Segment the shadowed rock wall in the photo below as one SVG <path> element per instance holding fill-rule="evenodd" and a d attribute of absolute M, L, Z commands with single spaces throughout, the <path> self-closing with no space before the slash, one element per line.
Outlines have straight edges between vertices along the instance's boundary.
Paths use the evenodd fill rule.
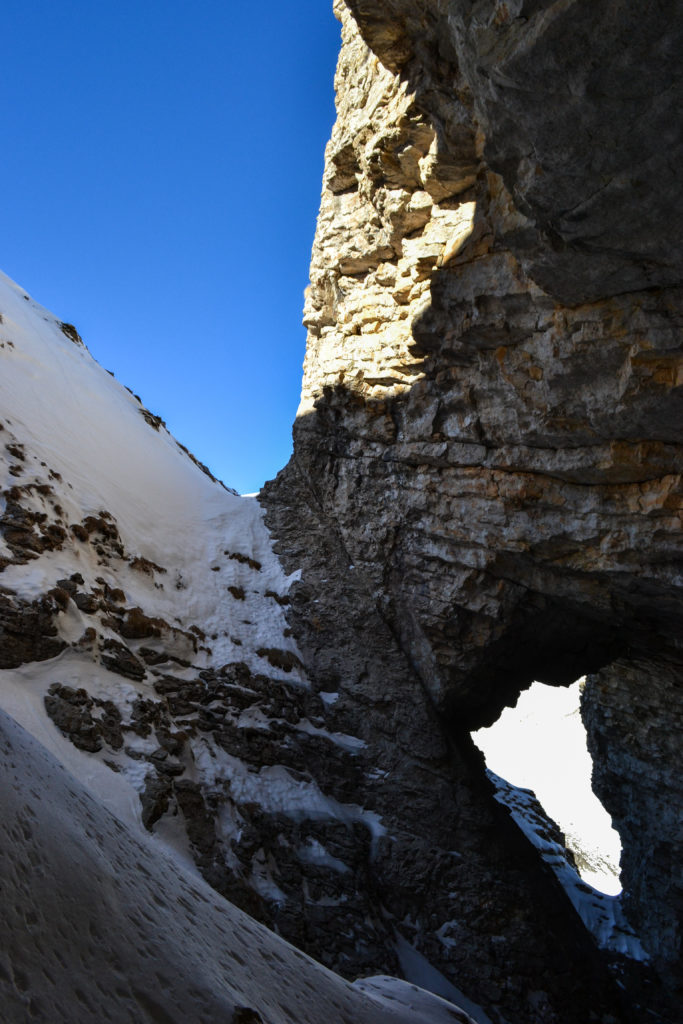
<path fill-rule="evenodd" d="M 680 196 L 676 181 L 679 25 L 671 5 L 561 3 L 470 3 L 435 0 L 338 1 L 344 41 L 336 79 L 338 116 L 329 147 L 305 316 L 309 334 L 293 460 L 265 494 L 284 560 L 303 547 L 313 549 L 304 584 L 339 610 L 349 580 L 313 564 L 324 536 L 333 537 L 361 584 L 361 619 L 379 613 L 436 711 L 437 731 L 466 758 L 468 730 L 491 722 L 534 679 L 562 685 L 590 672 L 585 713 L 597 758 L 596 783 L 625 840 L 623 878 L 631 920 L 639 927 L 659 975 L 649 1000 L 676 1007 L 681 927 L 680 904 L 680 772 L 675 770 L 681 686 L 681 383 Z M 298 641 L 313 662 L 323 656 L 304 613 L 293 619 Z M 553 1010 L 513 1009 L 513 1020 L 555 1020 L 561 984 L 548 982 Z M 348 620 L 342 613 L 324 637 L 328 650 L 347 642 Z M 491 956 L 488 969 L 499 987 L 507 970 Z M 456 814 L 462 792 L 456 784 L 444 814 Z M 501 831 L 492 847 L 512 842 Z"/>

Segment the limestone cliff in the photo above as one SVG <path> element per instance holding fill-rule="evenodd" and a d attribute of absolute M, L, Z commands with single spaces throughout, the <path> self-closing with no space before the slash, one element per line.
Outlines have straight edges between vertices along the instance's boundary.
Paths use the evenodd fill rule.
<path fill-rule="evenodd" d="M 309 339 L 293 460 L 262 495 L 270 537 L 259 504 L 222 489 L 165 431 L 163 422 L 92 362 L 77 333 L 0 277 L 0 707 L 33 733 L 26 740 L 8 723 L 3 760 L 13 830 L 3 853 L 18 894 L 0 976 L 13 1024 L 40 1002 L 66 1023 L 84 984 L 82 1020 L 116 991 L 121 1019 L 172 1019 L 200 1004 L 246 1021 L 415 1019 L 386 1000 L 377 1006 L 309 964 L 290 1004 L 276 990 L 294 955 L 185 877 L 190 854 L 213 889 L 345 978 L 393 973 L 438 990 L 484 1024 L 610 1024 L 678 1019 L 681 924 L 681 703 L 680 195 L 676 186 L 679 25 L 674 6 L 579 0 L 336 0 L 344 36 L 337 77 L 338 120 L 330 142 L 305 315 Z M 590 673 L 582 702 L 595 760 L 595 784 L 623 835 L 626 930 L 598 949 L 548 865 L 517 828 L 470 737 L 535 678 L 560 685 Z M 23 878 L 24 861 L 39 849 L 72 893 L 66 858 L 49 847 L 55 830 L 73 848 L 86 828 L 83 869 L 94 908 L 128 849 L 145 874 L 154 848 L 179 847 L 184 881 L 175 888 L 193 940 L 175 1004 L 158 959 L 182 962 L 180 927 L 153 885 L 133 878 L 128 898 L 156 903 L 140 913 L 128 906 L 96 974 L 83 962 L 82 923 L 101 932 L 101 915 L 40 896 Z M 251 975 L 236 949 L 227 967 L 205 935 L 221 935 L 226 912 L 252 953 L 281 965 Z M 53 775 L 65 825 L 29 801 L 38 823 L 28 824 L 22 795 L 38 761 L 37 779 Z M 556 832 L 530 797 L 507 792 L 507 805 L 530 815 L 566 874 L 570 869 Z M 128 921 L 139 937 L 140 979 L 133 992 L 117 985 L 118 955 L 128 963 Z M 72 978 L 49 969 L 63 939 L 65 913 Z M 418 1020 L 465 1019 L 462 1013 L 430 1003 Z M 633 928 L 650 956 L 644 964 L 626 956 Z M 130 832 L 135 843 L 112 841 L 109 861 L 97 851 L 103 836 Z M 199 989 L 193 975 L 199 963 L 211 968 Z M 320 992 L 334 996 L 334 1011 L 320 1010 Z M 96 808 L 113 806 L 116 824 Z"/>
<path fill-rule="evenodd" d="M 548 926 L 530 894 L 540 882 L 538 865 L 508 875 L 512 837 L 490 818 L 490 800 L 467 733 L 491 721 L 533 678 L 562 685 L 590 672 L 584 709 L 596 758 L 595 784 L 622 834 L 625 902 L 652 958 L 656 981 L 646 998 L 667 1014 L 677 1014 L 682 913 L 680 805 L 681 565 L 681 197 L 676 178 L 681 142 L 677 59 L 682 24 L 672 5 L 560 3 L 337 0 L 344 41 L 336 78 L 338 118 L 330 141 L 305 316 L 309 333 L 293 460 L 265 494 L 284 563 L 307 567 L 292 597 L 292 627 L 312 671 L 332 673 L 350 704 L 373 697 L 371 735 L 380 730 L 379 700 L 397 717 L 411 704 L 405 731 L 411 751 L 426 741 L 422 713 L 435 723 L 431 743 L 449 750 L 442 825 L 471 846 L 468 889 L 461 877 L 422 885 L 418 945 L 472 996 L 517 1020 L 583 1019 L 577 1007 L 563 1007 L 563 985 L 583 986 L 578 969 L 565 978 L 546 962 Z M 443 838 L 420 824 L 397 791 L 383 798 L 403 815 L 422 865 L 438 864 Z M 440 912 L 459 922 L 458 942 L 436 950 L 428 937 L 444 927 Z M 380 879 L 392 878 L 393 854 L 380 855 L 373 867 Z M 525 964 L 544 983 L 517 982 Z M 491 935 L 505 942 L 504 958 L 493 952 Z M 390 672 L 380 661 L 387 644 L 393 652 Z M 543 990 L 544 1010 L 532 1005 L 535 990 Z"/>

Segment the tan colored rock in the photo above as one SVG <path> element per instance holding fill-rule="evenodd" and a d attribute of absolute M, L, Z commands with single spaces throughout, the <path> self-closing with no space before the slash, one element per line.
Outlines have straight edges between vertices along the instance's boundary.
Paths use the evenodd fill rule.
<path fill-rule="evenodd" d="M 639 178 L 644 146 L 656 145 L 651 123 L 633 121 L 635 110 L 671 109 L 668 81 L 679 21 L 650 10 L 641 27 L 669 70 L 654 66 L 641 39 L 629 41 L 637 6 L 624 1 L 609 10 L 585 5 L 427 0 L 350 0 L 336 5 L 344 40 L 336 81 L 338 118 L 329 146 L 306 316 L 309 333 L 293 461 L 270 493 L 273 523 L 283 522 L 276 501 L 307 505 L 321 535 L 333 532 L 439 713 L 443 733 L 462 753 L 468 749 L 468 730 L 492 721 L 533 678 L 564 685 L 588 672 L 608 672 L 611 688 L 625 658 L 638 666 L 639 685 L 647 686 L 647 672 L 681 675 L 683 521 L 679 232 L 680 206 L 663 154 L 652 151 L 660 179 Z M 679 979 L 680 889 L 681 838 L 672 834 L 665 869 L 639 854 L 660 836 L 655 816 L 647 817 L 626 747 L 616 755 L 624 777 L 604 786 L 627 843 L 624 880 L 633 914 L 650 938 L 665 1006 Z M 638 61 L 627 76 L 622 53 L 610 64 L 593 63 L 587 48 L 604 57 L 607 37 L 592 32 L 613 32 Z M 608 726 L 594 713 L 595 728 L 620 748 L 628 725 Z M 630 828 L 620 810 L 631 799 L 642 829 Z M 603 162 L 622 169 L 601 186 L 599 166 Z M 602 132 L 615 148 L 604 155 L 590 131 Z M 659 187 L 670 197 L 671 218 L 663 216 Z M 609 700 L 628 719 L 628 700 Z M 651 763 L 662 763 L 654 738 Z M 577 91 L 566 100 L 568 74 Z M 574 204 L 562 211 L 558 195 Z"/>

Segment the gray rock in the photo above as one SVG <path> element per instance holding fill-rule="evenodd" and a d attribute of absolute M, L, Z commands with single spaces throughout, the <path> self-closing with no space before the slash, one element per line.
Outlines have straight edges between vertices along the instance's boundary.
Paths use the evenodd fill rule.
<path fill-rule="evenodd" d="M 469 730 L 491 722 L 534 679 L 564 686 L 587 672 L 610 681 L 587 688 L 599 787 L 622 832 L 628 912 L 648 936 L 658 977 L 629 975 L 631 1000 L 675 1017 L 680 973 L 680 852 L 671 810 L 682 798 L 665 753 L 680 742 L 681 590 L 681 239 L 679 54 L 681 21 L 669 4 L 497 3 L 337 0 L 344 41 L 336 80 L 338 117 L 327 152 L 325 178 L 304 318 L 309 334 L 292 461 L 263 494 L 284 564 L 305 569 L 289 618 L 310 675 L 342 692 L 338 713 L 363 717 L 374 763 L 401 748 L 431 764 L 428 772 L 470 864 L 467 880 L 440 870 L 420 895 L 428 907 L 447 889 L 468 926 L 482 901 L 501 910 L 512 889 L 528 913 L 524 886 L 538 885 L 538 864 L 504 876 L 513 839 L 488 820 L 480 765 L 468 754 Z M 493 922 L 482 913 L 470 933 L 467 964 L 454 963 L 424 940 L 440 969 L 485 1004 L 517 1020 L 584 1019 L 560 994 L 564 982 L 533 944 L 546 925 L 506 926 L 508 960 L 498 965 L 487 947 Z M 411 833 L 415 814 L 428 822 L 433 791 L 415 769 L 409 799 L 394 768 L 382 810 Z M 653 723 L 671 706 L 666 729 L 644 727 L 637 763 L 622 749 L 634 731 L 638 689 L 646 689 Z M 401 863 L 442 864 L 429 825 L 406 842 Z M 373 871 L 391 879 L 401 906 L 401 874 L 382 845 Z M 543 995 L 523 1008 L 511 975 Z M 446 774 L 429 760 L 428 746 L 450 750 Z M 578 994 L 583 970 L 570 972 Z M 497 886 L 489 881 L 498 858 Z"/>

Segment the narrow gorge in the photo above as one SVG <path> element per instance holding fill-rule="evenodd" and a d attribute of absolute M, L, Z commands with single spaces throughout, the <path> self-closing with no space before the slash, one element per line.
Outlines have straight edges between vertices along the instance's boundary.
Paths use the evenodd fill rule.
<path fill-rule="evenodd" d="M 336 78 L 337 120 L 326 153 L 322 196 L 304 316 L 308 339 L 292 459 L 255 500 L 232 493 L 170 436 L 163 422 L 92 360 L 79 335 L 4 277 L 0 280 L 0 743 L 7 831 L 0 848 L 9 912 L 0 976 L 8 1021 L 280 1024 L 445 1024 L 449 1019 L 487 1024 L 681 1024 L 683 911 L 682 724 L 683 317 L 680 86 L 683 21 L 674 3 L 572 0 L 334 0 L 343 38 Z M 593 786 L 621 835 L 623 896 L 605 898 L 580 881 L 561 833 L 529 794 L 492 778 L 470 734 L 493 723 L 535 680 L 564 688 L 583 676 L 582 715 L 593 760 Z"/>

